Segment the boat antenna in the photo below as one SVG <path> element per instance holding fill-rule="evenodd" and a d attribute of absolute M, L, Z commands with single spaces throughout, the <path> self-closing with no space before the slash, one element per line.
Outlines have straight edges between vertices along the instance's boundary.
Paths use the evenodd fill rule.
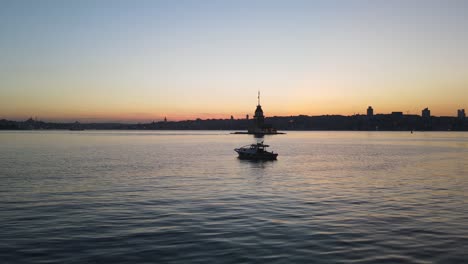
<path fill-rule="evenodd" d="M 258 105 L 260 105 L 260 91 L 258 91 Z"/>

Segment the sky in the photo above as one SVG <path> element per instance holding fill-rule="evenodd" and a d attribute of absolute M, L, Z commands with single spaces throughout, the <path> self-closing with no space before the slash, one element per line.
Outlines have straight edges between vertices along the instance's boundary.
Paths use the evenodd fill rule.
<path fill-rule="evenodd" d="M 468 108 L 468 1 L 409 1 L 357 0 L 327 1 L 263 0 L 211 1 L 207 0 L 129 1 L 82 0 L 48 1 L 0 0 L 0 118 L 22 120 L 32 116 L 47 121 L 72 121 L 97 122 L 112 121 L 141 122 L 164 119 L 173 120 L 217 118 L 244 118 L 246 114 L 253 115 L 257 101 L 257 92 L 261 90 L 261 103 L 266 116 L 339 114 L 343 115 L 364 114 L 370 104 L 378 114 L 396 111 L 417 115 L 427 106 L 435 116 L 455 116 L 457 109 Z"/>

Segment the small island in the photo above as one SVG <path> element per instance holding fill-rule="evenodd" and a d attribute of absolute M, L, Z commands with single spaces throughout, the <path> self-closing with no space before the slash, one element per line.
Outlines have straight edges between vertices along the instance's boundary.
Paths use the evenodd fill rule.
<path fill-rule="evenodd" d="M 253 121 L 249 127 L 247 132 L 234 132 L 231 134 L 250 134 L 258 136 L 269 135 L 281 134 L 285 134 L 286 133 L 279 132 L 270 124 L 266 124 L 265 121 L 265 116 L 264 116 L 262 108 L 260 104 L 260 92 L 258 92 L 258 103 L 255 112 L 254 116 Z"/>

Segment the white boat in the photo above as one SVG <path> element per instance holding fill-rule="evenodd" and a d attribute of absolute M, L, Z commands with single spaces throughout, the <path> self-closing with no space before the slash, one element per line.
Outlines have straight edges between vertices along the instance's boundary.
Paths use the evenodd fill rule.
<path fill-rule="evenodd" d="M 265 145 L 262 140 L 260 143 L 247 145 L 239 148 L 234 149 L 238 154 L 240 159 L 261 160 L 274 160 L 277 158 L 278 154 L 273 152 L 266 151 L 266 148 L 270 146 L 269 145 Z"/>

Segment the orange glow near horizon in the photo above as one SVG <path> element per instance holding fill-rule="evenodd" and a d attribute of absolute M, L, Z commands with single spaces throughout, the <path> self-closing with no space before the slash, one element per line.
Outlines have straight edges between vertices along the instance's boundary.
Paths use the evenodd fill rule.
<path fill-rule="evenodd" d="M 160 121 L 166 118 L 171 121 L 194 120 L 198 118 L 203 119 L 228 119 L 232 116 L 236 119 L 244 119 L 248 114 L 250 119 L 254 116 L 255 104 L 242 111 L 234 107 L 232 112 L 226 111 L 222 111 L 217 112 L 213 109 L 204 112 L 183 110 L 178 112 L 152 112 L 151 109 L 138 109 L 138 112 L 128 109 L 116 112 L 111 110 L 98 112 L 86 111 L 63 111 L 59 112 L 49 111 L 37 114 L 33 111 L 22 113 L 17 112 L 9 114 L 2 113 L 0 119 L 23 120 L 33 117 L 39 120 L 55 122 L 67 122 L 76 121 L 92 123 L 93 122 L 128 122 L 132 123 L 145 122 Z M 295 109 L 289 108 L 275 107 L 266 103 L 262 105 L 263 110 L 266 117 L 307 115 L 311 116 L 328 115 L 343 115 L 348 116 L 356 114 L 365 114 L 368 106 L 371 105 L 374 109 L 374 114 L 388 114 L 394 111 L 399 111 L 405 114 L 410 114 L 421 115 L 421 110 L 427 107 L 422 105 L 418 107 L 406 107 L 403 105 L 395 104 L 382 107 L 376 104 L 362 104 L 359 106 L 350 107 L 346 105 L 340 105 L 337 101 L 336 105 L 331 103 L 327 106 L 320 106 L 316 104 L 297 104 Z M 432 115 L 437 116 L 456 116 L 457 108 L 451 105 L 437 104 L 437 108 L 429 106 Z M 229 107 L 224 107 L 225 110 Z"/>
<path fill-rule="evenodd" d="M 33 91 L 26 95 L 20 91 L 0 98 L 0 118 L 18 120 L 22 120 L 32 117 L 47 121 L 116 122 L 148 122 L 166 119 L 174 121 L 200 119 L 228 119 L 232 115 L 237 119 L 245 118 L 247 114 L 252 118 L 257 102 L 256 90 L 261 90 L 261 103 L 266 117 L 279 116 L 310 115 L 342 115 L 365 114 L 367 107 L 372 106 L 375 113 L 388 113 L 399 111 L 408 114 L 420 115 L 423 108 L 429 107 L 433 116 L 456 116 L 457 109 L 466 108 L 467 102 L 464 87 L 468 87 L 468 77 L 460 78 L 455 82 L 442 81 L 434 79 L 431 83 L 427 81 L 411 80 L 397 82 L 389 80 L 382 81 L 385 85 L 373 81 L 371 77 L 355 79 L 343 77 L 340 81 L 330 78 L 316 78 L 317 74 L 309 76 L 312 81 L 295 80 L 289 85 L 285 82 L 277 83 L 273 80 L 262 81 L 258 87 L 238 89 L 229 85 L 228 81 L 217 85 L 204 82 L 204 88 L 194 85 L 183 88 L 177 87 L 177 83 L 171 85 L 176 88 L 156 91 L 145 87 L 138 89 L 127 87 L 92 89 L 84 89 L 76 83 L 69 90 L 57 87 L 48 94 Z M 264 86 L 270 89 L 259 89 Z"/>

